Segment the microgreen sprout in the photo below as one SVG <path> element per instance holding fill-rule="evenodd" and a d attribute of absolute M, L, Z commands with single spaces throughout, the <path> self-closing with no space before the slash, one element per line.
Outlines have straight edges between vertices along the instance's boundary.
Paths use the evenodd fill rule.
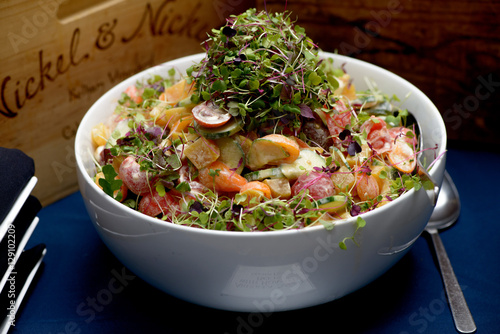
<path fill-rule="evenodd" d="M 354 234 L 350 237 L 346 237 L 340 242 L 339 243 L 339 247 L 344 250 L 348 249 L 347 248 L 346 241 L 348 240 L 352 240 L 355 245 L 358 245 L 355 239 L 355 236 L 359 230 L 363 228 L 366 224 L 366 221 L 360 216 L 358 216 L 356 220 L 356 228 Z"/>
<path fill-rule="evenodd" d="M 314 117 L 312 111 L 316 108 L 334 103 L 325 92 L 333 92 L 338 84 L 329 62 L 323 62 L 318 55 L 318 48 L 305 34 L 305 30 L 292 21 L 289 12 L 271 14 L 250 9 L 242 14 L 228 18 L 226 25 L 219 30 L 214 29 L 210 38 L 206 41 L 207 49 L 206 58 L 198 64 L 192 66 L 188 71 L 194 80 L 201 99 L 212 101 L 233 115 L 243 120 L 245 130 L 257 129 L 269 120 L 266 116 L 271 110 L 295 116 L 290 122 L 280 124 L 295 130 L 300 127 L 301 117 L 308 118 Z M 277 117 L 276 122 L 285 121 Z"/>

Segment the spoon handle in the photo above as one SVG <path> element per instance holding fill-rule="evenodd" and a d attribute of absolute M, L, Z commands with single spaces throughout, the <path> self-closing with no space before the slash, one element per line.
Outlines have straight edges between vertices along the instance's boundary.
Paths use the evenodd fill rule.
<path fill-rule="evenodd" d="M 443 281 L 448 298 L 452 314 L 456 328 L 460 333 L 474 333 L 476 330 L 476 326 L 456 277 L 450 261 L 438 232 L 436 229 L 428 229 L 428 233 L 430 234 L 436 253 Z"/>

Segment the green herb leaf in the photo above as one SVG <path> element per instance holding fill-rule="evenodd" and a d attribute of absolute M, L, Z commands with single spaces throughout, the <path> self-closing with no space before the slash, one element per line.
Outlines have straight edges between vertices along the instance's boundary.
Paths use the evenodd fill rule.
<path fill-rule="evenodd" d="M 119 202 L 122 198 L 123 195 L 120 191 L 115 198 L 114 192 L 120 190 L 122 185 L 123 181 L 119 179 L 116 179 L 117 173 L 112 165 L 106 165 L 102 167 L 102 171 L 105 177 L 99 179 L 99 184 L 102 188 L 104 192 L 113 198 L 117 199 Z"/>
<path fill-rule="evenodd" d="M 223 92 L 225 92 L 227 90 L 227 86 L 224 80 L 218 80 L 213 83 L 212 88 L 214 91 Z"/>

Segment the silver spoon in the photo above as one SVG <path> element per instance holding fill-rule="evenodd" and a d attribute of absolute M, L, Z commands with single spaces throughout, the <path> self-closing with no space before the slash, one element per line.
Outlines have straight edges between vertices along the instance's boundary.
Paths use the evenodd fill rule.
<path fill-rule="evenodd" d="M 460 214 L 461 206 L 458 191 L 453 181 L 447 171 L 445 171 L 443 182 L 437 201 L 437 203 L 425 230 L 430 236 L 435 250 L 443 281 L 452 314 L 456 328 L 460 333 L 474 333 L 476 330 L 476 326 L 452 267 L 441 239 L 439 235 L 438 230 L 446 228 L 455 223 Z"/>

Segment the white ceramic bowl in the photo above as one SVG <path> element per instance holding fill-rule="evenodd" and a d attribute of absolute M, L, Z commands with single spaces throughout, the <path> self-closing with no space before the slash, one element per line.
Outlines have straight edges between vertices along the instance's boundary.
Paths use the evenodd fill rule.
<path fill-rule="evenodd" d="M 193 303 L 219 309 L 247 312 L 270 312 L 297 309 L 317 305 L 337 299 L 365 286 L 385 272 L 403 256 L 422 232 L 433 210 L 433 206 L 425 191 L 411 191 L 394 201 L 378 209 L 363 215 L 367 225 L 356 234 L 358 246 L 348 241 L 346 250 L 339 249 L 339 242 L 354 233 L 355 219 L 339 222 L 330 232 L 321 226 L 301 230 L 268 232 L 225 232 L 198 229 L 166 223 L 130 209 L 110 198 L 93 183 L 91 177 L 95 172 L 90 135 L 92 127 L 109 116 L 113 111 L 120 94 L 131 84 L 154 73 L 165 74 L 169 68 L 174 67 L 182 71 L 203 58 L 202 53 L 175 60 L 139 73 L 119 84 L 106 93 L 91 107 L 80 124 L 75 141 L 78 181 L 90 217 L 98 233 L 106 245 L 127 268 L 152 285 L 169 294 Z M 411 93 L 402 105 L 412 111 L 420 123 L 426 140 L 425 147 L 439 146 L 436 154 L 441 156 L 430 172 L 437 184 L 441 186 L 445 165 L 446 133 L 444 123 L 436 107 L 422 92 L 401 77 L 368 63 L 339 55 L 322 53 L 333 58 L 337 65 L 345 64 L 345 68 L 355 81 L 357 89 L 364 89 L 364 77 L 372 78 L 385 93 L 398 95 L 401 99 Z"/>

